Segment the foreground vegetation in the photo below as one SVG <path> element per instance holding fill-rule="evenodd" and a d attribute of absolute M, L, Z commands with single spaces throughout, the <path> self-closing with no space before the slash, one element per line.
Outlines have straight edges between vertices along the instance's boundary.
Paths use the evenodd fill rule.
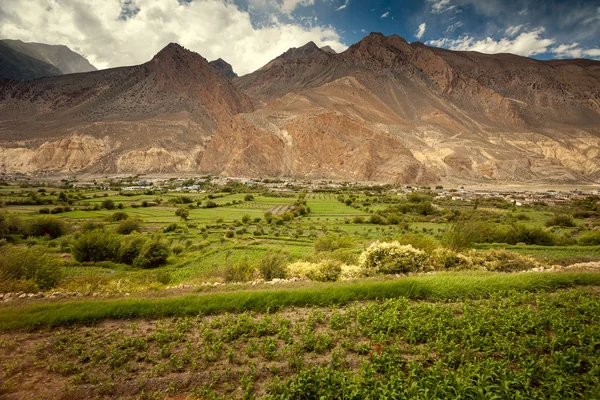
<path fill-rule="evenodd" d="M 140 319 L 105 322 L 99 325 L 62 328 L 30 334 L 0 334 L 0 345 L 4 355 L 0 360 L 0 395 L 10 398 L 56 397 L 81 398 L 223 398 L 307 399 L 454 398 L 458 399 L 489 398 L 513 399 L 594 398 L 600 391 L 600 304 L 597 287 L 531 292 L 488 292 L 486 298 L 453 296 L 448 300 L 411 302 L 406 296 L 377 301 L 305 308 L 274 308 L 264 312 L 254 312 L 250 293 L 243 305 L 248 311 L 206 316 L 202 315 L 156 320 Z M 205 298 L 195 296 L 195 304 L 204 304 Z M 119 303 L 123 310 L 136 303 Z M 193 304 L 190 297 L 178 306 Z M 319 299 L 318 291 L 305 293 Z M 350 291 L 333 291 L 333 297 Z M 279 292 L 274 293 L 278 301 L 284 300 Z M 155 314 L 161 314 L 160 307 L 155 304 Z M 476 287 L 472 280 L 465 289 Z"/>

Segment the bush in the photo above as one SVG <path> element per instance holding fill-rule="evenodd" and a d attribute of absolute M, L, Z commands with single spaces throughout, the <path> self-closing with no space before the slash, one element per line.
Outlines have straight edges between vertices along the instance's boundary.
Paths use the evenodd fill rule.
<path fill-rule="evenodd" d="M 324 260 L 318 263 L 304 262 L 298 262 L 288 265 L 287 272 L 288 277 L 298 278 L 324 282 L 329 281 L 334 281 L 338 279 L 341 273 L 341 262 L 334 260 Z"/>
<path fill-rule="evenodd" d="M 110 222 L 115 222 L 125 220 L 129 217 L 127 213 L 122 211 L 118 211 L 109 216 L 105 217 L 106 220 Z"/>
<path fill-rule="evenodd" d="M 450 249 L 444 248 L 439 248 L 434 250 L 432 254 L 432 261 L 435 269 L 442 270 L 456 270 L 471 269 L 473 264 L 471 259 L 463 254 Z"/>
<path fill-rule="evenodd" d="M 435 238 L 421 234 L 407 233 L 396 239 L 400 244 L 407 245 L 411 245 L 416 248 L 424 251 L 429 254 L 430 254 L 438 248 L 440 247 L 440 244 Z"/>
<path fill-rule="evenodd" d="M 237 263 L 230 263 L 226 265 L 222 272 L 223 278 L 226 282 L 246 282 L 252 280 L 256 273 L 256 269 L 251 265 L 249 263 L 247 259 L 245 259 Z"/>
<path fill-rule="evenodd" d="M 446 246 L 454 250 L 460 251 L 472 247 L 474 243 L 483 242 L 491 235 L 492 229 L 490 225 L 486 222 L 481 220 L 473 214 L 466 215 L 457 217 L 446 232 L 443 241 Z"/>
<path fill-rule="evenodd" d="M 169 247 L 167 243 L 161 235 L 155 235 L 151 240 L 146 241 L 142 247 L 139 255 L 134 262 L 134 266 L 145 269 L 150 268 L 155 268 L 165 264 L 169 255 Z"/>
<path fill-rule="evenodd" d="M 333 251 L 342 248 L 352 248 L 354 245 L 352 238 L 350 236 L 346 236 L 335 234 L 328 234 L 320 237 L 316 240 L 314 245 L 317 252 L 329 251 Z"/>
<path fill-rule="evenodd" d="M 99 261 L 106 261 L 108 260 L 115 261 L 119 260 L 120 244 L 120 240 L 119 236 L 112 232 L 96 229 L 96 230 L 85 232 L 72 242 L 71 247 L 71 251 L 75 259 L 80 262 Z"/>
<path fill-rule="evenodd" d="M 401 245 L 398 241 L 392 242 L 375 242 L 360 255 L 359 262 L 360 267 L 369 275 L 388 274 L 392 274 L 414 272 L 420 272 L 429 269 L 429 258 L 424 251 L 416 249 L 410 245 Z"/>
<path fill-rule="evenodd" d="M 595 230 L 593 231 L 587 232 L 583 234 L 577 239 L 577 243 L 582 246 L 587 246 L 600 245 L 600 230 Z"/>
<path fill-rule="evenodd" d="M 183 220 L 187 220 L 187 219 L 189 216 L 189 210 L 183 208 L 179 208 L 175 211 L 175 215 L 179 217 Z"/>
<path fill-rule="evenodd" d="M 254 196 L 250 194 L 246 194 L 244 198 L 244 201 L 252 201 L 254 200 Z"/>
<path fill-rule="evenodd" d="M 92 231 L 97 229 L 102 230 L 104 229 L 104 224 L 100 222 L 94 221 L 86 221 L 86 222 L 82 224 L 82 230 L 83 232 L 87 232 Z"/>
<path fill-rule="evenodd" d="M 277 278 L 281 279 L 285 278 L 286 272 L 286 265 L 289 260 L 289 256 L 287 254 L 279 252 L 271 253 L 266 256 L 260 261 L 258 269 L 262 278 L 268 281 Z"/>
<path fill-rule="evenodd" d="M 538 267 L 540 264 L 533 258 L 529 256 L 525 256 L 502 249 L 497 250 L 491 249 L 493 250 L 481 251 L 471 251 L 466 255 L 471 261 L 473 269 L 480 269 L 488 271 L 503 272 L 514 272 L 523 271 Z"/>
<path fill-rule="evenodd" d="M 53 239 L 55 239 L 68 233 L 69 229 L 66 223 L 62 220 L 58 218 L 46 217 L 40 217 L 29 221 L 27 228 L 27 235 L 37 237 L 48 236 Z"/>
<path fill-rule="evenodd" d="M 517 225 L 508 232 L 505 242 L 510 244 L 523 243 L 531 245 L 553 246 L 555 242 L 555 238 L 553 234 L 540 227 L 530 227 L 523 225 Z"/>
<path fill-rule="evenodd" d="M 108 210 L 113 210 L 117 207 L 116 206 L 113 200 L 109 199 L 105 199 L 101 204 L 101 207 Z"/>
<path fill-rule="evenodd" d="M 116 229 L 116 232 L 120 234 L 127 235 L 135 231 L 136 232 L 141 232 L 141 228 L 139 220 L 138 220 L 134 218 L 127 218 L 129 219 L 121 220 Z"/>
<path fill-rule="evenodd" d="M 140 235 L 132 235 L 123 240 L 119 249 L 119 261 L 124 264 L 133 265 L 135 261 L 140 254 L 141 250 L 147 239 Z"/>
<path fill-rule="evenodd" d="M 57 286 L 63 275 L 63 269 L 60 264 L 60 260 L 50 255 L 45 248 L 36 246 L 30 248 L 8 247 L 4 247 L 0 249 L 0 292 L 9 291 L 18 286 L 22 290 L 28 286 L 28 290 L 39 289 L 45 290 Z"/>
<path fill-rule="evenodd" d="M 548 227 L 556 226 L 563 227 L 575 227 L 576 225 L 573 219 L 570 215 L 564 214 L 558 214 L 553 216 L 550 220 L 549 220 L 544 224 Z"/>
<path fill-rule="evenodd" d="M 343 280 L 349 280 L 356 279 L 360 278 L 364 276 L 364 271 L 360 266 L 353 264 L 343 264 L 341 267 L 340 279 Z"/>
<path fill-rule="evenodd" d="M 205 206 L 207 208 L 214 208 L 218 206 L 215 202 L 211 200 L 207 200 Z"/>
<path fill-rule="evenodd" d="M 355 216 L 352 221 L 355 224 L 363 224 L 364 222 L 364 218 L 361 216 Z"/>

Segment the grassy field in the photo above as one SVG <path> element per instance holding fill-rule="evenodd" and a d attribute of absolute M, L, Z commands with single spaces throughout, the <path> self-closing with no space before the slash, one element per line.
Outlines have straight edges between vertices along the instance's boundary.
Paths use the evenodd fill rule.
<path fill-rule="evenodd" d="M 519 206 L 509 199 L 454 200 L 428 188 L 321 184 L 318 188 L 266 182 L 217 184 L 209 177 L 184 181 L 171 179 L 159 188 L 146 186 L 130 191 L 122 188 L 137 185 L 137 178 L 108 179 L 83 188 L 68 184 L 36 185 L 25 182 L 0 185 L 0 290 L 0 318 L 0 398 L 140 399 L 500 399 L 597 398 L 600 391 L 600 273 L 581 267 L 538 272 L 543 267 L 600 261 L 600 203 L 596 196 L 553 205 L 541 203 Z M 56 290 L 70 295 L 49 295 Z"/>
<path fill-rule="evenodd" d="M 414 399 L 453 398 L 541 399 L 556 398 L 594 398 L 600 391 L 598 339 L 600 335 L 600 305 L 597 286 L 548 291 L 560 282 L 541 281 L 550 275 L 533 275 L 517 284 L 513 278 L 494 279 L 481 289 L 479 284 L 491 277 L 478 277 L 451 289 L 451 285 L 462 281 L 448 276 L 443 282 L 431 281 L 427 292 L 424 285 L 405 286 L 402 292 L 428 299 L 416 302 L 402 296 L 383 300 L 389 292 L 379 286 L 378 301 L 353 302 L 363 296 L 326 288 L 338 301 L 324 295 L 325 288 L 284 292 L 210 295 L 214 302 L 198 295 L 154 305 L 144 319 L 111 319 L 88 326 L 94 319 L 89 313 L 102 308 L 121 318 L 140 315 L 130 311 L 142 302 L 134 300 L 92 304 L 72 303 L 57 307 L 55 315 L 70 315 L 74 323 L 83 313 L 86 324 L 25 333 L 0 333 L 0 394 L 5 398 L 40 398 L 67 397 L 71 399 L 109 398 L 282 399 L 363 399 L 400 398 Z M 24 308 L 12 316 L 32 322 L 33 308 Z M 64 324 L 38 309 L 37 322 Z M 177 309 L 178 318 L 154 319 Z M 578 282 L 599 284 L 596 277 L 588 276 Z M 278 307 L 285 303 L 312 307 Z"/>

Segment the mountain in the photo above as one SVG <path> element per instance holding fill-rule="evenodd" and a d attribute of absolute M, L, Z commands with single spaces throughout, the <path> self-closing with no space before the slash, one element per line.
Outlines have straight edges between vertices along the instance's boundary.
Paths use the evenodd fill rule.
<path fill-rule="evenodd" d="M 229 80 L 216 70 L 202 57 L 175 44 L 169 44 L 150 61 L 139 66 L 116 68 L 87 73 L 56 76 L 23 83 L 8 81 L 0 82 L 0 141 L 0 169 L 7 172 L 18 171 L 72 171 L 84 169 L 96 173 L 104 172 L 144 170 L 154 172 L 170 172 L 198 168 L 206 144 L 218 129 L 228 132 L 239 129 L 233 115 L 253 110 L 250 100 L 236 89 Z"/>
<path fill-rule="evenodd" d="M 564 60 L 540 61 L 508 54 L 487 55 L 474 52 L 456 52 L 408 42 L 398 36 L 373 33 L 338 55 L 312 44 L 290 49 L 253 73 L 232 79 L 223 72 L 233 70 L 219 62 L 208 63 L 203 57 L 172 43 L 144 65 L 48 78 L 26 83 L 8 82 L 0 83 L 0 172 L 19 172 L 151 173 L 155 172 L 206 173 L 234 176 L 287 176 L 404 183 L 547 182 L 600 182 L 600 62 L 589 60 Z"/>
<path fill-rule="evenodd" d="M 24 81 L 31 80 L 46 76 L 51 76 L 60 75 L 61 71 L 53 65 L 19 52 L 0 41 L 0 79 L 10 79 L 18 81 Z"/>
<path fill-rule="evenodd" d="M 232 79 L 237 78 L 238 76 L 233 70 L 232 66 L 221 58 L 219 58 L 219 59 L 211 61 L 209 64 L 224 74 L 227 78 Z"/>
<path fill-rule="evenodd" d="M 66 74 L 95 71 L 97 69 L 91 64 L 81 55 L 71 50 L 66 46 L 62 45 L 51 45 L 40 43 L 35 43 L 23 42 L 19 40 L 14 40 L 4 39 L 2 43 L 21 53 L 29 56 L 54 66 L 60 70 L 62 74 Z"/>
<path fill-rule="evenodd" d="M 331 48 L 331 47 L 327 45 L 320 48 L 323 51 L 332 54 L 337 54 L 337 52 Z"/>

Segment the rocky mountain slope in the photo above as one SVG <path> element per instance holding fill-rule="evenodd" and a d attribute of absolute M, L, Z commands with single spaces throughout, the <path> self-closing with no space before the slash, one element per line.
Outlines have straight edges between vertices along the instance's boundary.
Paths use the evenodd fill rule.
<path fill-rule="evenodd" d="M 22 81 L 26 81 L 36 79 L 42 77 L 83 72 L 97 71 L 95 67 L 89 63 L 87 59 L 69 49 L 66 45 L 51 45 L 39 43 L 31 43 L 14 40 L 5 39 L 0 41 L 0 78 Z"/>
<path fill-rule="evenodd" d="M 51 45 L 40 43 L 28 42 L 24 42 L 20 40 L 12 40 L 6 39 L 1 41 L 6 45 L 21 53 L 45 62 L 54 66 L 60 70 L 64 74 L 87 72 L 95 71 L 97 70 L 87 59 L 63 45 Z"/>
<path fill-rule="evenodd" d="M 0 41 L 0 79 L 8 79 L 20 81 L 24 81 L 31 80 L 46 76 L 51 76 L 60 75 L 61 71 L 53 65 L 19 52 Z"/>
<path fill-rule="evenodd" d="M 253 73 L 235 78 L 229 65 L 220 61 L 209 63 L 200 56 L 171 44 L 146 64 L 78 75 L 47 78 L 31 83 L 5 83 L 0 86 L 0 170 L 5 172 L 68 171 L 127 173 L 176 172 L 252 176 L 287 176 L 417 183 L 450 182 L 600 182 L 600 62 L 588 60 L 540 61 L 508 54 L 489 55 L 471 52 L 455 52 L 407 42 L 396 35 L 371 34 L 339 55 L 312 44 L 291 49 Z"/>

